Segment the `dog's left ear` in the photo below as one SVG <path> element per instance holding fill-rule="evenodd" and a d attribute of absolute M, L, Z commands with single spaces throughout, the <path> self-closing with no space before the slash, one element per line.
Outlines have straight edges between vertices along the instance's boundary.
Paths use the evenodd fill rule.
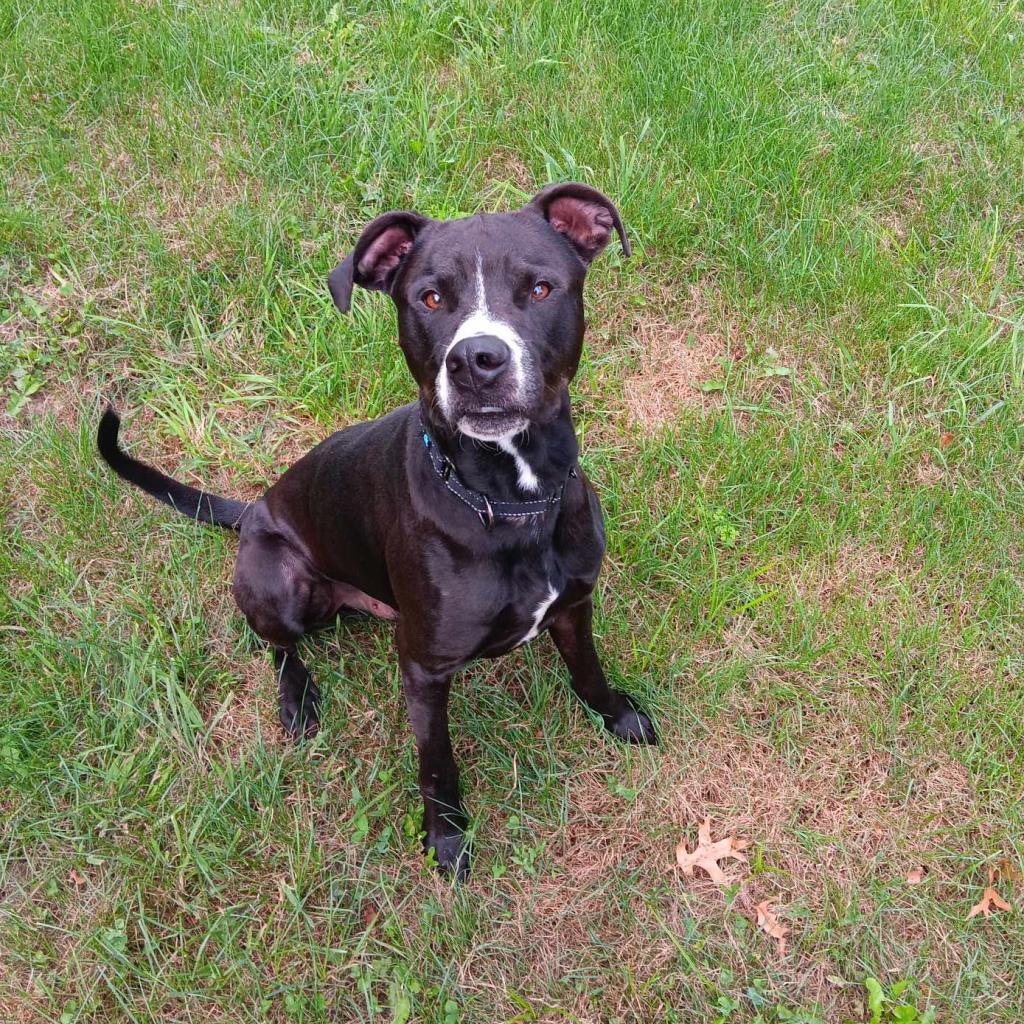
<path fill-rule="evenodd" d="M 401 263 L 412 248 L 418 234 L 431 219 L 412 211 L 391 211 L 377 217 L 364 228 L 353 250 L 328 276 L 328 286 L 335 304 L 341 312 L 347 313 L 350 309 L 353 284 L 369 289 L 389 292 Z"/>
<path fill-rule="evenodd" d="M 547 186 L 533 198 L 527 207 L 540 213 L 556 231 L 565 236 L 585 264 L 589 264 L 609 243 L 613 227 L 618 234 L 624 255 L 628 257 L 631 253 L 631 248 L 617 208 L 604 194 L 587 185 L 573 181 Z"/>

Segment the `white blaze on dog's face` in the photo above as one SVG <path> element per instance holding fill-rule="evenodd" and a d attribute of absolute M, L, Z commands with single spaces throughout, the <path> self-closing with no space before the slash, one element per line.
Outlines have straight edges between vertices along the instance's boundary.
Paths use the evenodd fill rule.
<path fill-rule="evenodd" d="M 437 406 L 447 420 L 468 436 L 485 441 L 507 440 L 526 429 L 529 423 L 525 415 L 519 415 L 516 411 L 527 407 L 526 396 L 536 385 L 535 372 L 525 345 L 515 326 L 491 313 L 488 303 L 482 256 L 477 253 L 474 285 L 475 305 L 459 325 L 445 349 L 435 380 L 434 392 Z M 474 410 L 463 410 L 458 418 L 452 395 L 453 387 L 448 363 L 452 352 L 464 341 L 478 337 L 495 338 L 508 348 L 507 385 L 502 392 L 482 395 L 483 404 Z"/>
<path fill-rule="evenodd" d="M 352 283 L 389 292 L 397 306 L 401 347 L 430 415 L 469 437 L 502 444 L 535 423 L 543 423 L 556 416 L 564 390 L 578 368 L 584 329 L 582 290 L 587 267 L 617 229 L 628 255 L 628 245 L 616 209 L 604 196 L 585 185 L 571 183 L 548 187 L 523 209 L 510 213 L 484 214 L 452 221 L 433 221 L 405 210 L 383 215 L 366 227 L 352 255 L 333 272 L 329 280 L 337 306 L 347 310 Z"/>

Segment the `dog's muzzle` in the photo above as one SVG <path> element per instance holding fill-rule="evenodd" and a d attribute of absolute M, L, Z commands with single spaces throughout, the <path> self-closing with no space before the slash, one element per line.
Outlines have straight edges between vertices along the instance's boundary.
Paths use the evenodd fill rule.
<path fill-rule="evenodd" d="M 493 441 L 513 436 L 527 428 L 529 421 L 527 410 L 535 392 L 532 365 L 522 340 L 510 325 L 481 314 L 474 314 L 462 324 L 446 350 L 436 380 L 437 406 L 450 424 L 469 436 L 479 440 Z"/>

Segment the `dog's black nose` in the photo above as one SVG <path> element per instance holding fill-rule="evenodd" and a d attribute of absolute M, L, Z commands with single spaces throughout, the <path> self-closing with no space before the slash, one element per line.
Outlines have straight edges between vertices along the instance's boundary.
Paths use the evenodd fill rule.
<path fill-rule="evenodd" d="M 481 388 L 494 384 L 504 373 L 507 368 L 511 354 L 508 345 L 498 337 L 479 335 L 459 341 L 448 353 L 445 362 L 450 379 L 460 388 Z"/>

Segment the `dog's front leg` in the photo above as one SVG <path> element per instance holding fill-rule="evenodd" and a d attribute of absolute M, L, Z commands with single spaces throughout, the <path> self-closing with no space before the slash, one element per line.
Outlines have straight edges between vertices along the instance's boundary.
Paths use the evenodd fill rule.
<path fill-rule="evenodd" d="M 588 596 L 584 601 L 564 609 L 555 616 L 549 627 L 553 639 L 570 672 L 572 689 L 580 699 L 603 718 L 606 728 L 622 741 L 652 745 L 657 742 L 656 732 L 648 716 L 634 704 L 630 697 L 609 687 L 594 645 L 592 630 L 592 599 Z"/>
<path fill-rule="evenodd" d="M 440 869 L 461 879 L 469 872 L 469 856 L 465 846 L 465 830 L 468 819 L 461 802 L 457 768 L 450 741 L 447 707 L 451 676 L 429 673 L 413 660 L 401 659 L 403 690 L 419 756 L 419 785 L 424 804 L 425 852 L 433 851 Z"/>

